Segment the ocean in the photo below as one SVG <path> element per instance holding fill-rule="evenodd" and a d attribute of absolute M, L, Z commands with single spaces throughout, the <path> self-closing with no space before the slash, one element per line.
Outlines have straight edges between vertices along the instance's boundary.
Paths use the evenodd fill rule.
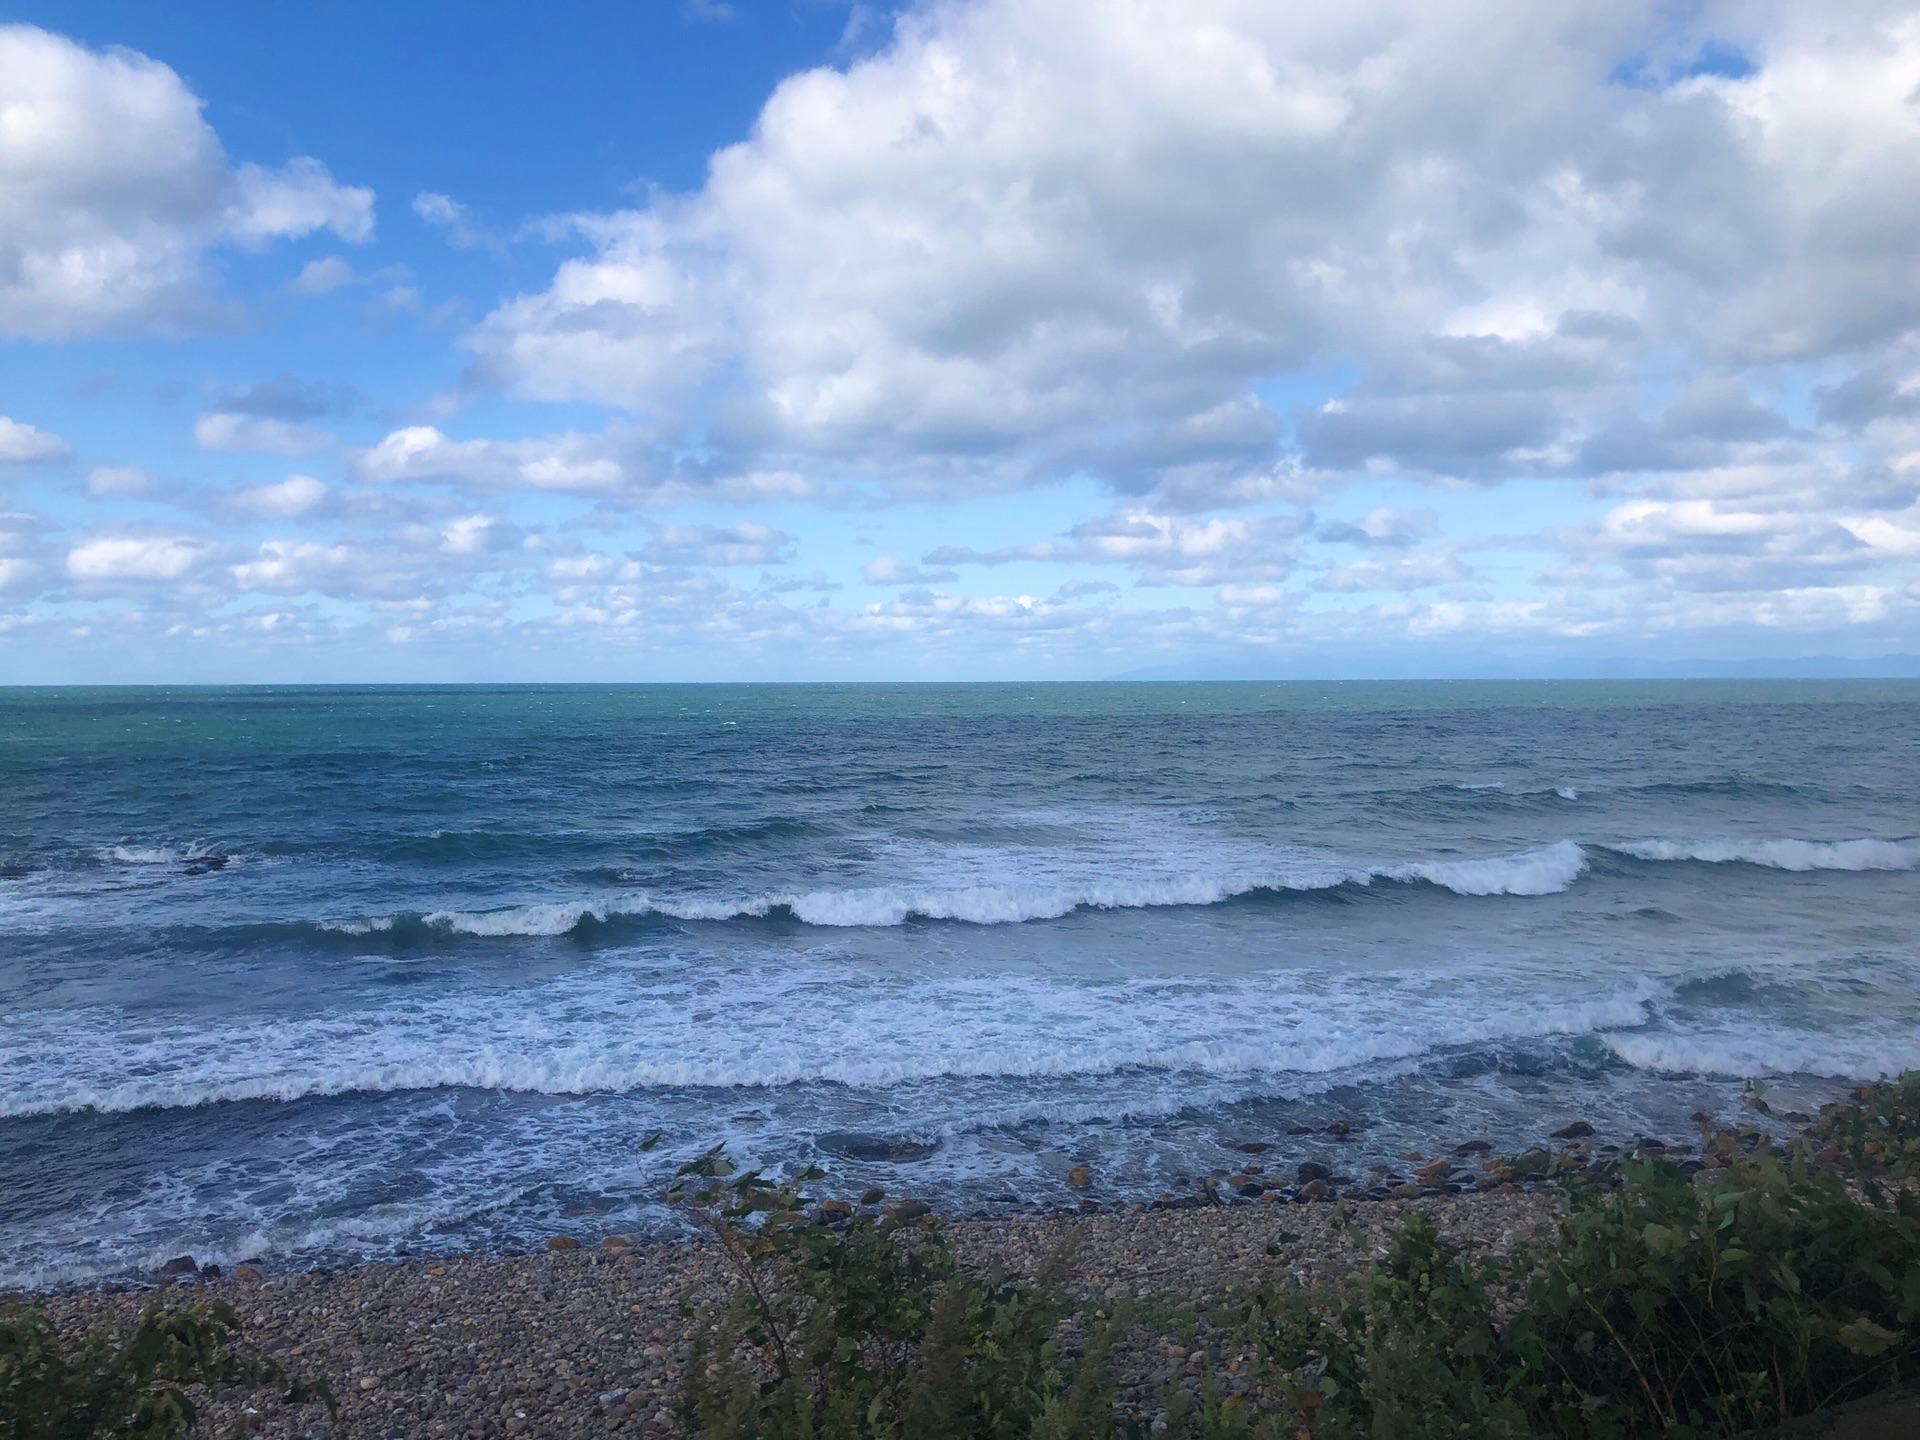
<path fill-rule="evenodd" d="M 1400 1154 L 1474 1138 L 1516 1149 L 1579 1117 L 1606 1143 L 1690 1136 L 1696 1110 L 1735 1116 L 1749 1081 L 1766 1080 L 1775 1108 L 1814 1107 L 1860 1078 L 1920 1065 L 1920 683 L 1870 681 L 66 689 L 0 692 L 0 1285 L 57 1285 L 146 1272 L 170 1255 L 312 1267 L 426 1252 L 524 1250 L 552 1235 L 671 1230 L 657 1194 L 675 1164 L 717 1142 L 754 1164 L 820 1164 L 846 1192 L 874 1185 L 963 1214 L 1150 1201 L 1260 1156 L 1269 1169 L 1324 1156 L 1361 1183 Z"/>

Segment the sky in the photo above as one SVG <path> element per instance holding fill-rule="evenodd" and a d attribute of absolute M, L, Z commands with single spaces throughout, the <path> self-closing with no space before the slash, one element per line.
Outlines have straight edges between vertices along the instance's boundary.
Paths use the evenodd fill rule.
<path fill-rule="evenodd" d="M 0 682 L 974 679 L 1920 670 L 1920 16 L 1910 4 L 1277 0 L 550 0 L 396 4 L 361 0 L 0 0 Z"/>

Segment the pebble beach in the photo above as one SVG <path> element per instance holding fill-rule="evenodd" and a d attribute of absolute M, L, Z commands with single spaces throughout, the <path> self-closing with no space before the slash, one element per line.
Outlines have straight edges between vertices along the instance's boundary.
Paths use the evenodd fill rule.
<path fill-rule="evenodd" d="M 555 1236 L 553 1249 L 519 1256 L 423 1258 L 337 1270 L 279 1274 L 244 1265 L 225 1275 L 178 1275 L 162 1286 L 77 1291 L 46 1298 L 49 1315 L 67 1332 L 128 1327 L 149 1304 L 224 1299 L 240 1317 L 248 1341 L 291 1369 L 327 1379 L 339 1402 L 337 1422 L 318 1405 L 286 1408 L 270 1397 L 217 1400 L 206 1409 L 207 1433 L 351 1437 L 677 1436 L 674 1405 L 700 1307 L 726 1295 L 726 1275 L 714 1245 Z M 1430 1210 L 1443 1234 L 1471 1254 L 1500 1254 L 1550 1224 L 1551 1194 L 1506 1187 L 1503 1191 L 1372 1202 L 1236 1205 L 958 1221 L 947 1230 L 967 1268 L 1030 1276 L 1064 1249 L 1072 1291 L 1093 1302 L 1138 1301 L 1167 1312 L 1276 1277 L 1309 1286 L 1330 1282 L 1379 1250 L 1410 1209 Z M 1189 1326 L 1177 1337 L 1143 1325 L 1118 1352 L 1121 1404 L 1149 1415 L 1164 1389 L 1215 1374 L 1229 1394 L 1242 1385 L 1236 1357 L 1213 1350 Z"/>

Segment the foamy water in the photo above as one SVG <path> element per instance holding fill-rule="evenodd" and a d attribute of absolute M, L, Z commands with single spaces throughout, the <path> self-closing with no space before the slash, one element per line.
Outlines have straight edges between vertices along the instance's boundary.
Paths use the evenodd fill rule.
<path fill-rule="evenodd" d="M 1337 1115 L 1362 1124 L 1343 1166 L 1470 1134 L 1517 1145 L 1580 1113 L 1610 1134 L 1687 1133 L 1694 1109 L 1735 1107 L 1744 1081 L 1763 1076 L 1811 1104 L 1856 1078 L 1920 1064 L 1917 688 L 1902 686 L 1171 686 L 29 693 L 0 699 L 11 793 L 0 848 L 0 1281 L 47 1283 L 138 1269 L 170 1254 L 303 1260 L 534 1243 L 550 1231 L 667 1224 L 655 1200 L 666 1169 L 709 1143 L 983 1211 L 1059 1202 L 1066 1167 L 1091 1163 L 1103 1203 L 1179 1189 L 1260 1139 L 1287 1165 L 1327 1143 L 1291 1134 Z M 659 1127 L 668 1143 L 643 1159 L 634 1142 Z"/>

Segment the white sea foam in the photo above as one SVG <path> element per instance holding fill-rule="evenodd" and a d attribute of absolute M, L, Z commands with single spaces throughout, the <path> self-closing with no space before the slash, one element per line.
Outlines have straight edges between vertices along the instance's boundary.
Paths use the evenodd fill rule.
<path fill-rule="evenodd" d="M 1693 1073 L 1741 1077 L 1796 1074 L 1845 1079 L 1893 1074 L 1920 1066 L 1920 1033 L 1906 1025 L 1835 1034 L 1758 1024 L 1732 1029 L 1669 1031 L 1658 1028 L 1603 1036 L 1605 1043 L 1625 1062 L 1637 1068 L 1669 1074 Z"/>
<path fill-rule="evenodd" d="M 1646 1023 L 1651 992 L 1644 984 L 1582 994 L 1487 997 L 1413 972 L 1377 976 L 1365 987 L 1343 988 L 1329 975 L 1288 971 L 1214 978 L 1153 976 L 1101 983 L 998 972 L 923 979 L 907 989 L 856 964 L 786 963 L 713 974 L 705 968 L 667 979 L 617 969 L 552 981 L 515 992 L 510 1004 L 486 990 L 311 1017 L 210 1026 L 193 1019 L 155 1023 L 109 1011 L 28 1013 L 0 1041 L 0 1068 L 10 1076 L 0 1115 L 184 1107 L 220 1101 L 289 1100 L 311 1095 L 465 1087 L 559 1094 L 693 1087 L 777 1086 L 823 1082 L 868 1089 L 930 1080 L 1094 1076 L 1136 1069 L 1208 1075 L 1314 1075 L 1424 1055 L 1442 1047 L 1601 1031 Z M 731 997 L 722 1020 L 714 1017 L 714 984 Z"/>
<path fill-rule="evenodd" d="M 1582 847 L 1572 841 L 1564 840 L 1509 856 L 1453 861 L 1426 861 L 1374 871 L 1383 877 L 1404 880 L 1424 880 L 1466 896 L 1539 896 L 1565 891 L 1588 866 Z"/>
<path fill-rule="evenodd" d="M 782 908 L 804 923 L 824 927 L 896 927 L 914 919 L 1000 925 L 1060 918 L 1081 909 L 1119 909 L 1211 905 L 1257 892 L 1309 892 L 1382 879 L 1407 883 L 1425 881 L 1468 896 L 1538 896 L 1565 890 L 1586 867 L 1585 856 L 1576 843 L 1565 841 L 1516 854 L 1475 859 L 1368 865 L 1298 856 L 1268 867 L 1110 877 L 1083 874 L 1047 883 L 990 879 L 966 884 L 968 868 L 989 874 L 1020 869 L 1022 856 L 996 853 L 990 866 L 955 865 L 957 883 L 901 883 L 736 897 L 631 894 L 594 900 L 535 903 L 487 911 L 435 910 L 423 922 L 457 933 L 488 937 L 561 935 L 590 920 L 603 923 L 617 916 L 657 915 L 688 921 L 718 921 L 763 916 Z M 1029 861 L 1037 873 L 1058 867 L 1053 856 Z M 381 922 L 331 922 L 329 929 Z"/>
<path fill-rule="evenodd" d="M 184 845 L 160 844 L 116 844 L 97 852 L 98 858 L 114 863 L 139 866 L 173 864 L 208 858 L 221 853 L 218 847 L 202 841 Z"/>
<path fill-rule="evenodd" d="M 1902 871 L 1920 868 L 1920 841 L 1861 839 L 1822 842 L 1793 839 L 1734 840 L 1722 839 L 1688 841 L 1656 839 L 1620 844 L 1610 847 L 1639 859 L 1654 861 L 1694 861 L 1712 863 L 1743 863 L 1790 871 Z"/>
<path fill-rule="evenodd" d="M 1555 792 L 1560 798 L 1570 801 L 1578 800 L 1580 792 L 1575 786 L 1559 786 Z"/>

